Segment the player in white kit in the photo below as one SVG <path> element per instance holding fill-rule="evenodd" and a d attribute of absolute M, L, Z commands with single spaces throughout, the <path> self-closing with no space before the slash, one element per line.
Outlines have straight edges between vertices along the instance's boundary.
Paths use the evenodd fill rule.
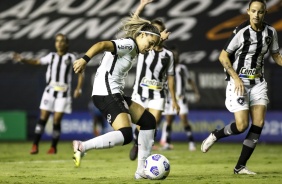
<path fill-rule="evenodd" d="M 235 122 L 231 123 L 220 130 L 213 131 L 203 142 L 201 148 L 202 152 L 206 153 L 217 140 L 232 135 L 243 133 L 249 127 L 249 116 L 251 117 L 252 123 L 243 144 L 242 151 L 234 170 L 234 174 L 248 174 L 253 175 L 257 173 L 251 171 L 246 168 L 247 161 L 251 156 L 255 148 L 261 134 L 263 128 L 268 101 L 267 90 L 267 84 L 264 78 L 264 55 L 269 51 L 273 59 L 278 65 L 282 66 L 282 57 L 279 51 L 278 39 L 276 30 L 271 26 L 264 22 L 264 17 L 267 11 L 266 6 L 266 2 L 263 0 L 251 0 L 247 12 L 249 15 L 249 20 L 243 23 L 235 29 L 232 35 L 224 49 L 220 54 L 219 59 L 226 71 L 228 83 L 226 90 L 226 99 L 225 103 L 228 110 L 234 114 L 235 118 Z"/>
<path fill-rule="evenodd" d="M 59 140 L 61 131 L 61 121 L 63 117 L 64 113 L 71 113 L 72 109 L 71 85 L 72 77 L 72 65 L 76 58 L 75 58 L 74 54 L 68 52 L 68 48 L 69 44 L 66 36 L 62 34 L 57 34 L 55 38 L 55 44 L 56 52 L 51 52 L 47 55 L 39 59 L 32 59 L 22 58 L 21 54 L 14 53 L 14 60 L 24 63 L 28 64 L 37 65 L 48 65 L 46 73 L 46 86 L 41 100 L 40 107 L 40 118 L 35 128 L 35 135 L 32 147 L 30 154 L 37 154 L 39 151 L 39 147 L 38 145 L 45 128 L 48 119 L 51 113 L 53 113 L 53 125 L 52 144 L 50 148 L 47 153 L 50 154 L 57 154 L 57 144 Z M 78 74 L 78 82 L 73 95 L 75 99 L 81 95 L 81 89 L 83 81 L 83 74 Z"/>
<path fill-rule="evenodd" d="M 189 144 L 188 145 L 190 151 L 195 151 L 196 149 L 194 138 L 192 133 L 192 129 L 189 123 L 188 118 L 189 109 L 188 106 L 188 99 L 186 93 L 188 83 L 190 86 L 191 84 L 192 89 L 195 94 L 196 101 L 200 100 L 200 95 L 197 86 L 190 76 L 187 68 L 184 64 L 180 64 L 179 61 L 179 55 L 177 50 L 173 49 L 175 65 L 175 85 L 177 102 L 180 108 L 179 115 L 180 119 L 183 124 L 185 132 L 187 136 Z M 162 133 L 160 144 L 163 145 L 163 150 L 168 150 L 173 148 L 171 141 L 172 124 L 174 119 L 177 114 L 177 110 L 173 109 L 171 96 L 169 92 L 168 91 L 167 100 L 165 104 L 165 109 L 163 113 L 163 115 L 165 115 L 166 120 L 163 124 Z"/>
<path fill-rule="evenodd" d="M 140 53 L 145 53 L 152 49 L 160 40 L 160 34 L 158 29 L 150 23 L 151 22 L 136 16 L 133 16 L 123 21 L 122 27 L 127 37 L 120 39 L 108 41 L 102 41 L 95 44 L 87 51 L 84 57 L 76 61 L 74 65 L 74 71 L 78 73 L 83 71 L 88 61 L 93 57 L 99 53 L 104 52 L 104 55 L 95 76 L 92 95 L 92 99 L 95 105 L 103 114 L 114 130 L 105 134 L 83 142 L 79 141 L 73 141 L 74 155 L 74 161 L 76 166 L 80 166 L 81 159 L 85 152 L 91 149 L 100 149 L 111 148 L 116 145 L 125 145 L 131 142 L 132 138 L 132 132 L 131 123 L 134 123 L 140 126 L 139 145 L 139 150 L 138 165 L 135 174 L 135 179 L 141 179 L 146 178 L 144 171 L 144 160 L 150 155 L 152 146 L 154 142 L 154 136 L 156 125 L 156 121 L 152 114 L 147 111 L 140 105 L 132 101 L 130 97 L 124 96 L 123 90 L 124 88 L 124 80 L 132 66 L 135 57 Z"/>

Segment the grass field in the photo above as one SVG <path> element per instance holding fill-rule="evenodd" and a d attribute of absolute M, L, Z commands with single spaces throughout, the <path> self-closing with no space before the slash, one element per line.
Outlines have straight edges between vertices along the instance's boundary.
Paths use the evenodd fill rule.
<path fill-rule="evenodd" d="M 197 151 L 189 153 L 187 144 L 179 143 L 174 143 L 174 150 L 166 151 L 153 151 L 153 153 L 160 153 L 164 155 L 169 159 L 171 166 L 171 172 L 167 179 L 162 181 L 147 180 L 137 181 L 133 178 L 137 163 L 136 161 L 130 161 L 128 156 L 131 145 L 102 150 L 90 150 L 83 160 L 80 168 L 75 168 L 72 159 L 72 151 L 71 142 L 60 142 L 57 155 L 46 155 L 50 142 L 44 142 L 40 144 L 40 153 L 37 155 L 29 155 L 29 150 L 31 147 L 31 142 L 22 142 L 14 143 L 0 142 L 0 183 L 10 184 L 14 183 L 19 184 L 23 183 L 28 184 L 35 183 L 70 184 L 74 183 L 79 184 L 90 183 L 94 184 L 101 183 L 119 184 L 136 183 L 151 183 L 155 184 L 164 183 L 183 184 L 181 183 L 202 184 L 211 184 L 215 183 L 232 184 L 282 184 L 282 160 L 281 156 L 282 150 L 282 145 L 275 145 L 259 144 L 248 164 L 249 169 L 259 174 L 254 176 L 244 175 L 233 175 L 233 168 L 241 150 L 241 144 L 235 144 L 217 143 L 208 153 L 204 154 L 200 152 L 200 142 L 197 146 Z"/>

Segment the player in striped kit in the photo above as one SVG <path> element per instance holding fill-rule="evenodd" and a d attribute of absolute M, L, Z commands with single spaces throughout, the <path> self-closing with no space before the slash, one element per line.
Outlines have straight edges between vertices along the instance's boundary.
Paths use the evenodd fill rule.
<path fill-rule="evenodd" d="M 249 174 L 253 175 L 257 173 L 251 171 L 246 168 L 247 161 L 251 156 L 255 148 L 261 134 L 263 128 L 268 101 L 267 90 L 267 84 L 264 78 L 264 55 L 269 51 L 273 59 L 278 65 L 282 66 L 282 57 L 279 51 L 279 47 L 277 33 L 275 29 L 263 21 L 266 13 L 266 2 L 263 0 L 251 0 L 247 12 L 250 18 L 234 30 L 233 34 L 224 49 L 220 54 L 219 59 L 227 74 L 227 78 L 228 82 L 226 90 L 226 99 L 225 103 L 228 110 L 234 114 L 235 118 L 235 122 L 231 123 L 220 130 L 213 131 L 203 142 L 201 148 L 202 152 L 207 152 L 216 141 L 227 136 L 239 134 L 243 133 L 249 127 L 249 116 L 251 117 L 252 123 L 243 144 L 242 151 L 234 170 L 234 174 Z"/>
<path fill-rule="evenodd" d="M 132 66 L 136 56 L 140 53 L 145 53 L 152 49 L 160 40 L 160 35 L 159 30 L 148 21 L 137 16 L 133 16 L 124 20 L 121 28 L 125 33 L 127 38 L 118 39 L 109 41 L 102 41 L 95 44 L 87 51 L 83 58 L 82 58 L 74 62 L 74 71 L 78 73 L 83 71 L 88 61 L 97 54 L 104 52 L 104 55 L 95 76 L 92 94 L 92 99 L 95 105 L 103 114 L 103 115 L 115 130 L 86 141 L 73 141 L 74 157 L 73 156 L 76 167 L 80 165 L 81 159 L 85 152 L 91 149 L 102 149 L 111 148 L 118 145 L 126 145 L 132 141 L 132 130 L 131 123 L 134 123 L 140 126 L 140 133 L 138 143 L 139 149 L 137 169 L 135 173 L 135 179 L 142 179 L 146 178 L 144 171 L 144 164 L 145 160 L 151 153 L 152 146 L 154 142 L 154 135 L 156 126 L 156 122 L 152 114 L 147 111 L 140 105 L 132 101 L 130 97 L 125 96 L 123 91 L 125 83 L 124 80 Z"/>
<path fill-rule="evenodd" d="M 76 58 L 75 58 L 74 54 L 68 52 L 68 47 L 69 45 L 67 37 L 65 35 L 58 33 L 55 38 L 55 44 L 56 52 L 51 52 L 47 55 L 39 59 L 30 59 L 22 58 L 21 54 L 15 53 L 14 56 L 14 60 L 24 63 L 28 64 L 37 65 L 49 65 L 46 74 L 46 86 L 41 100 L 40 109 L 40 117 L 38 122 L 35 128 L 35 135 L 32 147 L 30 154 L 37 154 L 39 151 L 39 147 L 38 145 L 42 135 L 44 132 L 45 126 L 50 115 L 53 111 L 53 128 L 52 143 L 50 148 L 47 153 L 50 154 L 57 154 L 57 144 L 59 140 L 61 131 L 61 121 L 63 117 L 64 113 L 71 113 L 72 109 L 71 85 L 72 77 L 72 65 Z M 81 95 L 81 89 L 83 81 L 83 74 L 78 74 L 78 82 L 73 95 L 75 99 Z"/>
<path fill-rule="evenodd" d="M 180 119 L 183 124 L 185 132 L 187 136 L 189 142 L 188 147 L 190 151 L 195 151 L 196 149 L 193 136 L 192 133 L 192 129 L 189 123 L 188 118 L 188 111 L 189 113 L 188 104 L 188 100 L 186 96 L 187 91 L 187 84 L 191 85 L 192 89 L 195 94 L 196 101 L 200 100 L 200 95 L 197 87 L 195 83 L 190 77 L 189 72 L 187 68 L 184 64 L 180 64 L 179 61 L 179 56 L 178 52 L 176 48 L 175 48 L 171 51 L 173 51 L 175 64 L 175 85 L 177 102 L 180 107 L 180 110 L 179 115 Z M 164 114 L 166 118 L 166 122 L 164 122 L 162 130 L 162 137 L 160 142 L 163 146 L 162 150 L 168 150 L 174 148 L 171 144 L 171 139 L 172 123 L 177 112 L 173 110 L 171 102 L 172 102 L 171 96 L 168 92 L 167 99 L 167 100 L 165 104 L 165 109 L 163 113 Z"/>
<path fill-rule="evenodd" d="M 163 42 L 165 40 L 161 40 L 154 48 L 154 49 L 145 54 L 139 54 L 138 58 L 138 62 L 136 70 L 136 76 L 135 83 L 133 89 L 132 100 L 141 105 L 154 115 L 154 116 L 158 125 L 161 118 L 164 108 L 165 100 L 165 96 L 164 83 L 168 80 L 168 87 L 170 92 L 172 96 L 172 107 L 179 112 L 179 107 L 176 101 L 174 85 L 174 66 L 173 53 L 164 47 Z M 137 157 L 138 151 L 138 135 L 139 131 L 137 126 L 134 132 L 134 143 L 129 155 L 130 159 L 134 161 Z M 164 34 L 167 38 L 170 33 L 166 30 L 164 23 L 158 19 L 152 20 L 152 24 L 158 28 L 161 34 Z M 141 0 L 139 5 L 134 15 L 138 17 L 146 5 L 152 2 L 152 0 Z"/>

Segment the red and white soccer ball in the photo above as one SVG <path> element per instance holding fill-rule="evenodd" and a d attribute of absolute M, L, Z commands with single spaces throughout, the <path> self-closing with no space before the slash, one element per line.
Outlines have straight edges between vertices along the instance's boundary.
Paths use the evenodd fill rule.
<path fill-rule="evenodd" d="M 160 154 L 152 154 L 154 155 L 150 155 L 145 161 L 144 170 L 144 172 L 148 179 L 155 180 L 162 180 L 166 178 L 169 174 L 170 170 L 170 164 L 167 158 L 164 156 Z"/>

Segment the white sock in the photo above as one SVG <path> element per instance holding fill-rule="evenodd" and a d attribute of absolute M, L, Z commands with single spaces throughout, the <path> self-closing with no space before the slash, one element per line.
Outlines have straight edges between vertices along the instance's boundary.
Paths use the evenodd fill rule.
<path fill-rule="evenodd" d="M 122 145 L 124 142 L 124 137 L 121 131 L 113 131 L 108 133 L 107 133 L 103 135 L 99 136 L 84 142 L 82 142 L 83 147 L 85 151 L 92 149 L 100 149 L 111 148 L 115 146 L 116 145 Z"/>
<path fill-rule="evenodd" d="M 155 131 L 154 129 L 152 130 L 141 130 L 139 131 L 138 142 L 138 160 L 137 173 L 143 174 L 144 167 L 144 163 L 147 157 L 150 156 L 152 147 L 154 143 L 154 135 Z"/>

